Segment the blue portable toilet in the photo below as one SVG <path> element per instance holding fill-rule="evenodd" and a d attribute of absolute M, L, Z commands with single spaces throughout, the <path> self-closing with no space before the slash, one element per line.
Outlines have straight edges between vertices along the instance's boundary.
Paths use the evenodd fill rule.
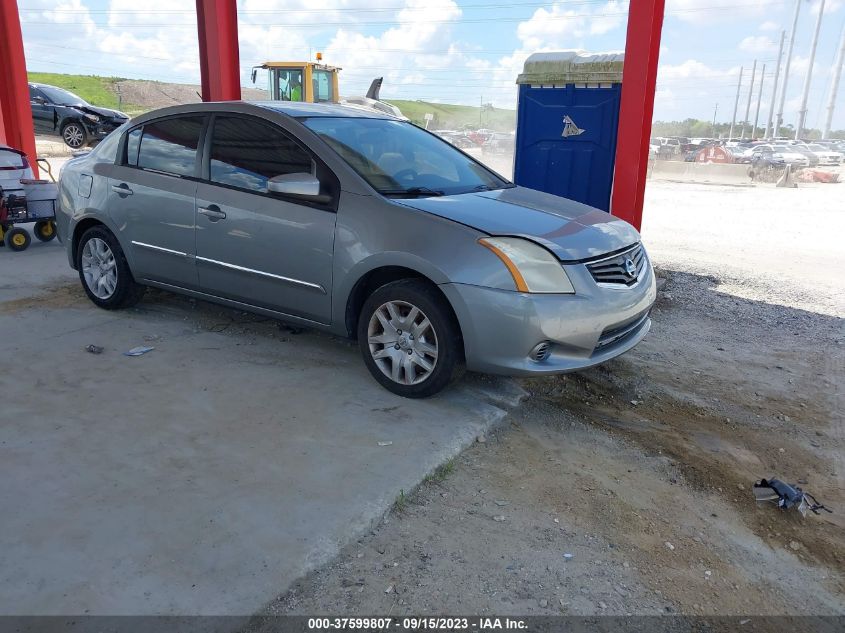
<path fill-rule="evenodd" d="M 525 62 L 523 72 L 518 77 L 518 103 L 514 169 L 514 180 L 516 184 L 575 200 L 609 212 L 616 147 L 624 53 L 589 54 L 582 51 L 532 53 Z"/>

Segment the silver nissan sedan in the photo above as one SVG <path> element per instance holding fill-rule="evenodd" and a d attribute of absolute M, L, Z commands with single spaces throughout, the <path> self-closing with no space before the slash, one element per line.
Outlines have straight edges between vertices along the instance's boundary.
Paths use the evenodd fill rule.
<path fill-rule="evenodd" d="M 117 129 L 89 154 L 69 161 L 61 174 L 57 228 L 89 299 L 103 309 L 127 308 L 139 301 L 148 285 L 357 339 L 366 365 L 379 384 L 404 397 L 427 397 L 440 391 L 463 369 L 510 375 L 541 375 L 574 371 L 606 361 L 634 347 L 650 329 L 649 311 L 656 296 L 654 272 L 635 228 L 602 211 L 562 198 L 514 185 L 457 148 L 413 124 L 354 107 L 324 104 L 227 102 L 170 107 L 142 115 Z"/>

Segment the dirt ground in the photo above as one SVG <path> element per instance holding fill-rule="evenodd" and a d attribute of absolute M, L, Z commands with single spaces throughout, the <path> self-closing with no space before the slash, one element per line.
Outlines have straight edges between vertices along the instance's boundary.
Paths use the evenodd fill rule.
<path fill-rule="evenodd" d="M 841 186 L 805 194 L 823 204 L 818 223 L 801 229 L 802 239 L 783 246 L 787 239 L 771 235 L 795 213 L 794 203 L 753 189 L 729 200 L 745 216 L 733 226 L 759 225 L 757 231 L 746 233 L 743 257 L 732 257 L 732 226 L 684 215 L 669 201 L 683 194 L 695 199 L 694 206 L 717 205 L 730 188 L 650 184 L 645 242 L 652 245 L 662 287 L 653 314 L 653 331 L 633 352 L 598 368 L 566 376 L 521 382 L 529 396 L 511 412 L 504 425 L 432 475 L 418 489 L 401 495 L 380 526 L 346 548 L 334 562 L 306 577 L 266 607 L 266 614 L 473 614 L 556 615 L 680 613 L 694 615 L 845 614 L 845 433 L 841 379 L 845 365 L 841 280 L 814 285 L 812 274 L 801 288 L 801 265 L 810 267 L 827 230 L 842 223 L 843 209 L 835 203 Z M 808 489 L 835 512 L 802 516 L 753 501 L 751 484 L 774 476 Z M 769 250 L 795 264 L 780 287 L 765 277 L 764 266 L 745 255 Z M 831 270 L 842 270 L 842 250 L 830 260 Z M 259 630 L 269 625 L 258 617 L 249 628 Z M 672 242 L 686 245 L 670 258 Z"/>

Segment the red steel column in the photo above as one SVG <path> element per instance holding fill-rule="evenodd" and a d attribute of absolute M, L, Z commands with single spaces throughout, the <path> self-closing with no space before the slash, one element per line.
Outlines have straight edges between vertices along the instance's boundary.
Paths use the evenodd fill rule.
<path fill-rule="evenodd" d="M 225 101 L 241 99 L 237 13 L 236 0 L 196 0 L 199 47 L 203 101 Z"/>
<path fill-rule="evenodd" d="M 36 150 L 25 58 L 17 4 L 14 0 L 0 0 L 0 71 L 3 75 L 0 79 L 0 142 L 25 152 L 36 176 L 38 172 L 36 160 Z"/>
<path fill-rule="evenodd" d="M 658 62 L 665 0 L 630 0 L 621 99 L 614 178 L 610 213 L 631 223 L 639 230 L 641 226 L 645 185 L 649 155 L 649 141 L 651 129 Z"/>

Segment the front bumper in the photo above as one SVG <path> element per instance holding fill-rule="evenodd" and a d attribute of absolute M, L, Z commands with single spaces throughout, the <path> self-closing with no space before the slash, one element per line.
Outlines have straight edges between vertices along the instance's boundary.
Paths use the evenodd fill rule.
<path fill-rule="evenodd" d="M 102 120 L 96 124 L 86 120 L 85 123 L 89 136 L 93 140 L 102 140 L 121 125 L 126 121 L 117 122 L 109 120 Z"/>
<path fill-rule="evenodd" d="M 614 288 L 597 286 L 584 265 L 565 266 L 576 294 L 529 294 L 464 284 L 444 284 L 440 286 L 456 312 L 463 335 L 467 368 L 474 371 L 518 376 L 554 374 L 576 371 L 605 362 L 631 349 L 645 337 L 652 325 L 648 313 L 656 298 L 656 285 L 653 271 L 649 262 L 635 286 Z M 545 341 L 551 343 L 551 352 L 547 360 L 533 361 L 528 355 L 536 345 Z"/>

